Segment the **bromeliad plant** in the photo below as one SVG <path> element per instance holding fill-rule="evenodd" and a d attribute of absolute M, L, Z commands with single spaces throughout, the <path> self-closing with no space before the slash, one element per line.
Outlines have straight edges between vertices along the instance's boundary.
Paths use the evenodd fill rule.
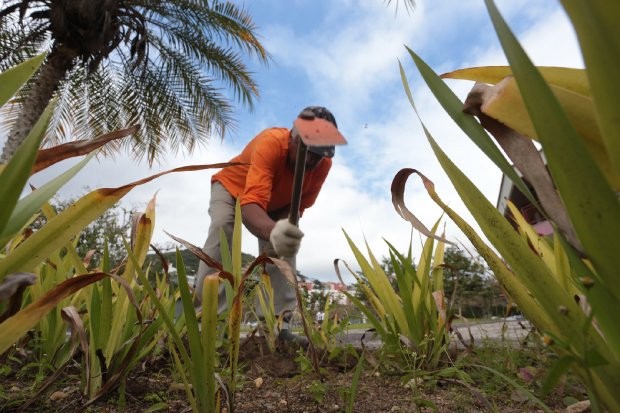
<path fill-rule="evenodd" d="M 446 155 L 423 124 L 425 134 L 437 158 L 486 237 L 501 256 L 497 255 L 463 219 L 440 200 L 431 181 L 416 170 L 402 170 L 395 179 L 403 180 L 415 172 L 421 177 L 430 196 L 462 230 L 490 266 L 495 275 L 523 312 L 545 335 L 545 342 L 561 357 L 549 374 L 544 388 L 548 391 L 567 368 L 572 368 L 588 388 L 594 411 L 600 411 L 600 403 L 610 411 L 620 411 L 620 327 L 615 316 L 620 312 L 620 290 L 617 255 L 620 250 L 620 205 L 618 197 L 620 170 L 620 126 L 617 109 L 620 105 L 620 84 L 617 80 L 617 69 L 620 65 L 620 30 L 611 17 L 620 14 L 620 3 L 598 0 L 587 2 L 561 1 L 577 32 L 587 69 L 535 68 L 491 0 L 486 0 L 487 8 L 511 67 L 474 68 L 450 73 L 444 77 L 469 79 L 491 84 L 474 87 L 464 110 L 479 117 L 480 123 L 463 111 L 463 105 L 434 72 L 410 49 L 410 54 L 427 84 L 444 108 L 464 131 L 545 216 L 554 226 L 553 240 L 540 238 L 513 206 L 508 204 L 518 225 L 518 233 Z M 486 133 L 485 128 L 493 135 L 519 171 L 536 190 L 536 198 Z M 530 140 L 537 139 L 542 147 L 550 174 Z M 401 65 L 401 72 L 406 91 L 414 108 L 412 97 Z"/>
<path fill-rule="evenodd" d="M 417 367 L 427 370 L 437 369 L 449 344 L 449 325 L 446 319 L 445 302 L 443 291 L 443 265 L 444 243 L 442 238 L 434 235 L 438 224 L 436 224 L 425 243 L 417 268 L 414 264 L 410 248 L 407 256 L 403 255 L 389 243 L 390 256 L 395 272 L 397 288 L 393 287 L 388 276 L 369 248 L 367 259 L 345 232 L 345 236 L 361 268 L 364 279 L 345 265 L 356 279 L 372 308 L 366 307 L 358 298 L 346 292 L 347 297 L 364 313 L 382 340 L 387 351 L 401 356 L 406 360 L 411 361 L 409 368 Z M 335 266 L 337 274 L 341 278 L 337 259 Z M 435 237 L 439 240 L 435 246 Z"/>

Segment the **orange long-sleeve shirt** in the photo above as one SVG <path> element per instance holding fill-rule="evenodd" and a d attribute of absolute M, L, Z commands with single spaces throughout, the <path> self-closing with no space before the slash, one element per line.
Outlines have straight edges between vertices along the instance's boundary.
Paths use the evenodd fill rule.
<path fill-rule="evenodd" d="M 274 211 L 290 205 L 292 191 L 294 171 L 287 166 L 287 158 L 289 143 L 290 130 L 286 128 L 271 128 L 263 131 L 250 141 L 240 154 L 232 159 L 231 162 L 242 162 L 250 165 L 228 167 L 223 169 L 212 177 L 212 182 L 219 182 L 235 197 L 240 199 L 240 205 L 255 203 L 268 212 Z M 324 157 L 314 169 L 305 173 L 303 185 L 300 212 L 313 205 L 317 197 L 331 167 L 332 160 Z"/>

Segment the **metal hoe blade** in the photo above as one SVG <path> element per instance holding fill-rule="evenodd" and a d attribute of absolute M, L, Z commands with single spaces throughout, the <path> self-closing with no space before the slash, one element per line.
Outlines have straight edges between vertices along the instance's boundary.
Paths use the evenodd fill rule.
<path fill-rule="evenodd" d="M 303 178 L 305 170 L 305 165 L 308 146 L 317 146 L 340 145 L 347 144 L 346 140 L 338 130 L 331 122 L 318 118 L 311 120 L 297 118 L 293 124 L 299 133 L 301 140 L 298 145 L 297 155 L 294 176 L 290 210 L 288 219 L 291 224 L 298 225 L 299 217 L 299 209 L 301 201 L 301 192 L 303 184 Z"/>
<path fill-rule="evenodd" d="M 317 118 L 313 120 L 308 120 L 297 118 L 293 124 L 299 133 L 303 142 L 307 146 L 317 146 L 340 145 L 347 144 L 347 142 L 343 136 L 331 122 Z"/>

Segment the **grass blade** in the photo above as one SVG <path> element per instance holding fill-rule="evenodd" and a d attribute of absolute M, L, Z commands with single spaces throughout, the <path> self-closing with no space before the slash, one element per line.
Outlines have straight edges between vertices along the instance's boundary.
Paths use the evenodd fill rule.
<path fill-rule="evenodd" d="M 548 413 L 554 413 L 543 401 L 538 398 L 531 392 L 524 387 L 519 384 L 511 378 L 498 371 L 488 367 L 480 365 L 473 365 L 473 367 L 479 368 L 490 372 L 494 374 L 502 379 L 512 386 L 528 396 L 528 398 L 544 411 Z"/>
<path fill-rule="evenodd" d="M 563 374 L 569 369 L 571 365 L 577 361 L 574 357 L 570 356 L 564 356 L 555 362 L 553 366 L 549 370 L 545 378 L 541 388 L 541 393 L 545 395 L 549 394 Z"/>
<path fill-rule="evenodd" d="M 364 355 L 362 354 L 359 359 L 357 364 L 351 384 L 346 411 L 348 413 L 352 413 L 353 411 L 354 403 L 357 392 L 359 382 L 363 368 L 364 364 Z"/>

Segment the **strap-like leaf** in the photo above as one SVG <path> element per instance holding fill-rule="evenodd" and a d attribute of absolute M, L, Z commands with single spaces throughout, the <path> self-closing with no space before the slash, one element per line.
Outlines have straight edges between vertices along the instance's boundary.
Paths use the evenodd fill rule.
<path fill-rule="evenodd" d="M 23 85 L 39 68 L 46 56 L 46 53 L 34 57 L 16 66 L 9 69 L 4 72 L 0 73 L 0 106 L 4 105 Z"/>
<path fill-rule="evenodd" d="M 53 101 L 45 110 L 28 135 L 6 165 L 0 174 L 0 200 L 2 200 L 2 206 L 0 209 L 0 233 L 4 230 L 22 191 L 29 177 L 38 149 L 54 107 Z"/>
<path fill-rule="evenodd" d="M 597 110 L 602 136 L 617 174 L 620 174 L 620 113 L 618 109 L 620 105 L 620 83 L 618 79 L 618 67 L 620 67 L 620 26 L 617 19 L 620 14 L 620 2 L 605 0 L 562 0 L 563 5 L 572 23 L 577 34 L 585 62 L 589 81 Z"/>
<path fill-rule="evenodd" d="M 545 153 L 553 178 L 586 254 L 591 260 L 600 279 L 616 297 L 620 297 L 620 285 L 617 281 L 620 222 L 620 203 L 598 167 L 589 154 L 581 138 L 574 129 L 560 105 L 542 76 L 536 69 L 499 13 L 492 0 L 486 0 L 487 7 L 503 48 L 523 97 Z M 615 75 L 610 80 L 610 86 L 618 83 Z M 563 136 L 561 140 L 556 136 Z"/>
<path fill-rule="evenodd" d="M 454 121 L 467 135 L 529 199 L 533 204 L 537 204 L 535 197 L 505 158 L 494 143 L 474 117 L 463 112 L 463 104 L 454 93 L 428 65 L 416 54 L 411 49 L 407 48 L 413 60 L 429 88 L 442 106 Z M 410 101 L 416 110 L 406 78 L 401 64 L 400 68 L 402 81 Z"/>
<path fill-rule="evenodd" d="M 0 325 L 0 329 L 3 333 L 0 336 L 0 353 L 4 352 L 23 335 L 34 326 L 63 299 L 84 287 L 107 276 L 109 274 L 101 273 L 92 273 L 71 278 L 60 284 L 48 292 L 38 300 L 32 303 L 27 307 L 5 321 Z"/>
<path fill-rule="evenodd" d="M 104 188 L 93 191 L 83 197 L 74 204 L 52 219 L 40 230 L 36 232 L 4 259 L 0 261 L 0 282 L 9 273 L 19 271 L 20 268 L 27 268 L 31 269 L 78 233 L 87 225 L 102 214 L 136 186 L 149 182 L 158 177 L 169 173 L 187 171 L 193 171 L 223 167 L 231 165 L 230 163 L 221 163 L 208 165 L 195 165 L 177 168 L 156 174 L 143 179 L 118 188 Z"/>
<path fill-rule="evenodd" d="M 0 236 L 0 246 L 2 246 L 21 229 L 43 204 L 49 200 L 56 192 L 85 166 L 95 154 L 94 152 L 65 172 L 20 200 L 15 207 L 11 216 L 6 226 Z"/>

